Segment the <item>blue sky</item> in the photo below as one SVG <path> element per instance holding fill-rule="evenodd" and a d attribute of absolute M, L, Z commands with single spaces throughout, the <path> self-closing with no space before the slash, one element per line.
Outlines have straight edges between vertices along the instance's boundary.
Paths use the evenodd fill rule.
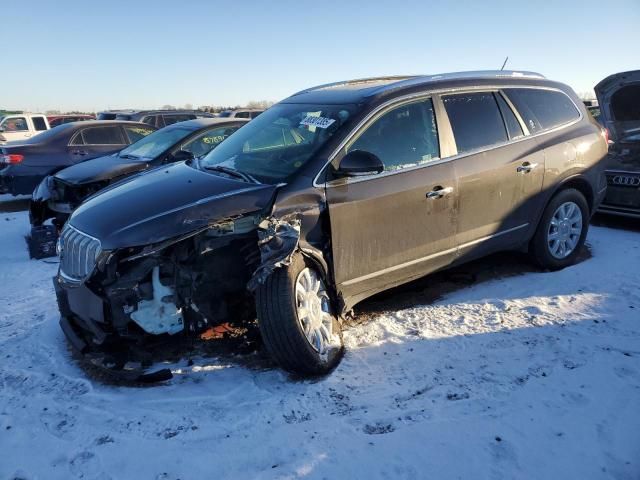
<path fill-rule="evenodd" d="M 32 110 L 61 109 L 101 110 L 107 108 L 158 107 L 164 104 L 233 105 L 263 99 L 277 101 L 300 89 L 320 83 L 376 75 L 430 73 L 499 68 L 507 54 L 510 58 L 507 68 L 538 71 L 548 77 L 568 83 L 578 92 L 588 91 L 609 73 L 640 68 L 640 0 L 582 1 L 454 1 L 305 1 L 173 0 L 38 1 L 4 0 L 0 9 L 0 30 L 4 39 L 0 57 L 3 80 L 0 89 L 0 107 Z"/>

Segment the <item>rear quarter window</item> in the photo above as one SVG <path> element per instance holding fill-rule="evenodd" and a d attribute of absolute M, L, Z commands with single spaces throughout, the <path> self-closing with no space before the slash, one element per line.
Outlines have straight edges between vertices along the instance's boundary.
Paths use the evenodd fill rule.
<path fill-rule="evenodd" d="M 580 112 L 570 98 L 563 92 L 552 90 L 547 90 L 532 88 L 516 88 L 514 89 L 506 89 L 505 93 L 516 107 L 528 128 L 531 133 L 536 133 L 552 129 L 562 125 L 570 123 L 580 118 Z"/>

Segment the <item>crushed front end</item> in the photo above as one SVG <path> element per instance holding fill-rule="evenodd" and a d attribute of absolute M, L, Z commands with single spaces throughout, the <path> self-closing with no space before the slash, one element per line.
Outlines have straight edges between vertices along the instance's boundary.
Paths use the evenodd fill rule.
<path fill-rule="evenodd" d="M 100 241 L 67 224 L 58 241 L 61 258 L 59 273 L 54 281 L 61 317 L 61 327 L 73 347 L 93 363 L 128 379 L 141 380 L 161 380 L 172 376 L 167 369 L 154 369 L 154 351 L 170 340 L 194 338 L 212 328 L 224 324 L 238 326 L 255 319 L 253 300 L 246 287 L 260 261 L 257 228 L 262 218 L 256 214 L 220 221 L 170 240 L 144 246 L 107 251 L 103 250 Z"/>

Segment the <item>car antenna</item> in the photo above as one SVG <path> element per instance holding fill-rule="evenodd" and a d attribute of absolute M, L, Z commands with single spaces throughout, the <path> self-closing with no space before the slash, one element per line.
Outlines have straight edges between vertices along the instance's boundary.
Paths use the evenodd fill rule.
<path fill-rule="evenodd" d="M 507 56 L 504 61 L 500 70 L 503 71 L 508 61 L 509 57 Z"/>

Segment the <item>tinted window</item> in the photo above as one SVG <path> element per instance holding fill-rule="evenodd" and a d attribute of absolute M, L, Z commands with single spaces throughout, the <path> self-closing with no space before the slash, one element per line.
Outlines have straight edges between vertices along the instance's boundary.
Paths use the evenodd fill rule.
<path fill-rule="evenodd" d="M 429 100 L 408 104 L 396 108 L 386 113 L 376 120 L 348 147 L 347 151 L 362 150 L 370 152 L 378 156 L 382 161 L 387 171 L 402 169 L 426 163 L 440 156 L 435 119 L 432 102 Z"/>
<path fill-rule="evenodd" d="M 163 115 L 164 119 L 165 126 L 167 126 L 176 123 L 189 120 L 196 118 L 195 115 L 181 114 L 178 114 L 174 115 Z"/>
<path fill-rule="evenodd" d="M 495 96 L 498 102 L 499 107 L 510 138 L 513 139 L 519 138 L 525 136 L 521 126 L 511 108 L 500 93 L 496 93 Z"/>
<path fill-rule="evenodd" d="M 98 112 L 97 119 L 100 120 L 113 120 L 116 118 L 116 114 L 114 113 L 100 112 L 99 114 Z"/>
<path fill-rule="evenodd" d="M 579 118 L 579 112 L 574 104 L 568 96 L 561 92 L 557 91 L 527 88 L 525 89 L 506 89 L 505 92 L 511 100 L 520 113 L 531 132 L 535 133 L 553 128 L 570 122 Z"/>
<path fill-rule="evenodd" d="M 154 115 L 146 115 L 148 116 L 144 116 L 141 120 L 141 122 L 151 125 L 156 126 L 156 116 Z"/>
<path fill-rule="evenodd" d="M 42 131 L 47 130 L 47 126 L 43 117 L 32 117 L 32 121 L 34 125 L 35 130 L 38 131 Z"/>
<path fill-rule="evenodd" d="M 251 119 L 255 118 L 262 113 L 261 111 L 257 111 L 255 112 L 251 112 L 250 117 Z"/>
<path fill-rule="evenodd" d="M 493 93 L 488 92 L 470 93 L 446 96 L 443 100 L 454 135 L 458 153 L 462 153 L 508 141 L 507 134 L 502 117 Z"/>
<path fill-rule="evenodd" d="M 28 131 L 28 126 L 26 118 L 22 117 L 9 117 L 4 120 L 0 125 L 6 132 Z"/>
<path fill-rule="evenodd" d="M 250 118 L 250 113 L 248 112 L 236 112 L 235 114 L 235 118 Z"/>
<path fill-rule="evenodd" d="M 132 115 L 126 114 L 117 114 L 115 117 L 115 119 L 119 120 L 128 121 L 132 120 Z"/>
<path fill-rule="evenodd" d="M 108 126 L 103 127 L 99 127 L 87 128 L 82 131 L 85 146 L 86 145 L 119 145 L 124 143 L 121 137 L 120 127 L 114 126 L 115 127 Z"/>
<path fill-rule="evenodd" d="M 128 137 L 130 143 L 134 143 L 153 132 L 153 130 L 148 128 L 141 127 L 135 126 L 125 126 L 124 129 Z"/>
<path fill-rule="evenodd" d="M 214 148 L 218 146 L 225 139 L 240 127 L 219 127 L 208 130 L 191 139 L 181 146 L 181 150 L 190 151 L 196 158 L 207 154 Z"/>

